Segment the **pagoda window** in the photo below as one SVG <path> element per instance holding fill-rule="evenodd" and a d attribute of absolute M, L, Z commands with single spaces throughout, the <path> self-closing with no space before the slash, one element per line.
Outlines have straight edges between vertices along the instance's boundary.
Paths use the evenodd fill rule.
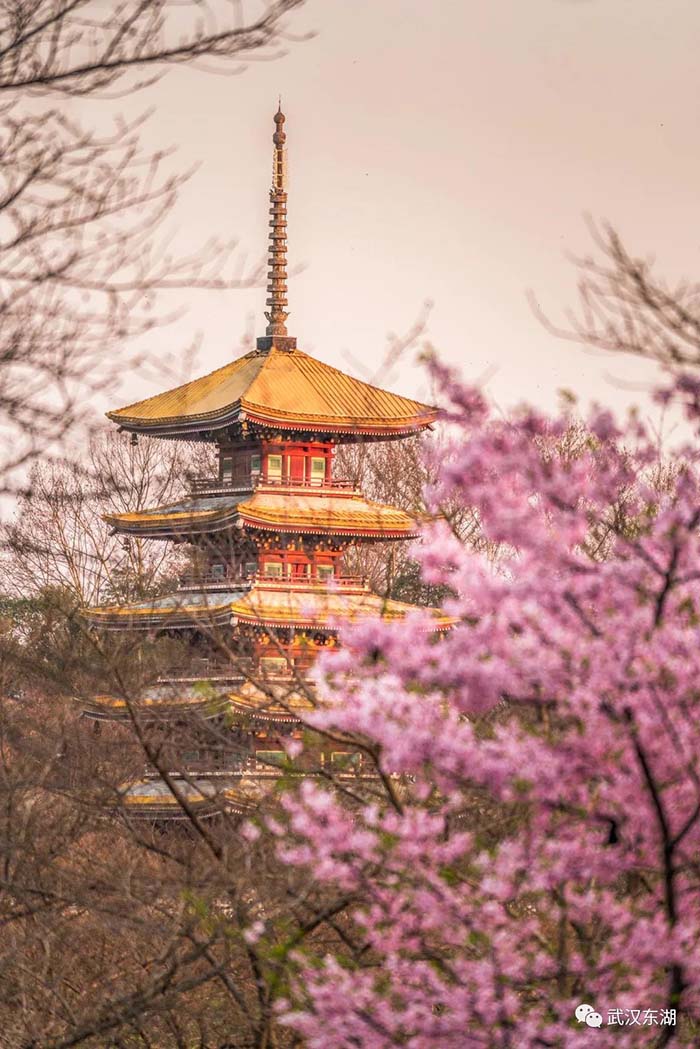
<path fill-rule="evenodd" d="M 259 475 L 261 471 L 261 455 L 258 453 L 253 453 L 250 458 L 251 470 L 251 475 Z"/>
<path fill-rule="evenodd" d="M 258 750 L 256 753 L 257 760 L 265 764 L 280 767 L 284 765 L 286 761 L 286 756 L 284 751 L 270 750 Z"/>
<path fill-rule="evenodd" d="M 318 457 L 314 456 L 310 458 L 310 483 L 313 485 L 321 485 L 324 483 L 326 475 L 326 459 L 323 457 Z"/>
<path fill-rule="evenodd" d="M 217 563 L 210 566 L 210 573 L 212 578 L 220 580 L 224 579 L 226 575 L 226 568 L 225 564 L 221 563 Z"/>
<path fill-rule="evenodd" d="M 332 565 L 317 565 L 317 579 L 327 581 L 333 578 L 334 574 L 334 569 Z"/>
<path fill-rule="evenodd" d="M 283 656 L 264 656 L 260 658 L 260 669 L 263 674 L 284 674 L 288 668 L 288 662 Z"/>
<path fill-rule="evenodd" d="M 267 480 L 271 482 L 280 482 L 282 477 L 282 455 L 280 454 L 267 455 Z"/>
<path fill-rule="evenodd" d="M 253 561 L 249 561 L 244 563 L 244 572 L 246 576 L 251 576 L 256 574 L 257 568 L 257 562 Z"/>
<path fill-rule="evenodd" d="M 283 572 L 283 567 L 281 562 L 271 562 L 269 561 L 264 564 L 263 575 L 267 578 L 282 578 Z"/>
<path fill-rule="evenodd" d="M 357 768 L 360 763 L 360 754 L 357 752 L 337 751 L 331 753 L 331 768 L 336 771 L 351 771 Z"/>
<path fill-rule="evenodd" d="M 223 484 L 231 484 L 233 477 L 233 458 L 230 456 L 226 456 L 221 458 L 221 480 Z"/>

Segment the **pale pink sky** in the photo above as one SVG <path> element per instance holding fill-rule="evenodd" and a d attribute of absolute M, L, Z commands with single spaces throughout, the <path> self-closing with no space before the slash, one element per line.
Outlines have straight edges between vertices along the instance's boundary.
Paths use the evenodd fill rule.
<path fill-rule="evenodd" d="M 635 251 L 655 252 L 669 277 L 698 273 L 700 241 L 697 224 L 700 153 L 696 142 L 700 101 L 700 4 L 691 0 L 310 0 L 288 23 L 292 32 L 316 31 L 313 40 L 289 44 L 286 58 L 253 64 L 239 77 L 224 77 L 177 70 L 140 98 L 139 105 L 158 105 L 145 133 L 147 146 L 178 145 L 177 165 L 201 164 L 172 218 L 179 246 L 190 249 L 211 234 L 238 237 L 243 252 L 256 261 L 265 249 L 273 112 L 282 93 L 289 147 L 289 262 L 307 267 L 290 281 L 290 330 L 304 350 L 363 377 L 375 376 L 388 332 L 409 329 L 426 299 L 433 299 L 430 339 L 470 379 L 489 376 L 488 390 L 503 407 L 525 398 L 551 408 L 559 386 L 620 406 L 645 396 L 611 383 L 610 378 L 647 385 L 653 370 L 637 362 L 593 354 L 547 335 L 529 309 L 525 291 L 532 287 L 544 309 L 555 318 L 574 302 L 576 274 L 563 255 L 590 249 L 583 212 L 612 220 Z M 148 346 L 158 354 L 172 354 L 202 333 L 195 372 L 207 372 L 231 359 L 254 312 L 262 335 L 264 290 L 187 296 L 188 314 L 174 326 L 151 334 Z M 421 371 L 407 363 L 385 381 L 403 393 L 427 394 Z M 164 385 L 127 375 L 119 404 L 148 395 Z"/>

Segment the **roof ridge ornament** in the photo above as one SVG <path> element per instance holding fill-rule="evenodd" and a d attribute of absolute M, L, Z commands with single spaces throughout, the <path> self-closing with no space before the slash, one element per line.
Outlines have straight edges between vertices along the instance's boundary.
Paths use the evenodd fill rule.
<path fill-rule="evenodd" d="M 281 97 L 274 117 L 272 185 L 270 191 L 270 207 L 268 263 L 269 267 L 266 304 L 270 309 L 264 312 L 268 322 L 265 336 L 257 339 L 257 350 L 267 352 L 273 348 L 291 351 L 296 348 L 296 338 L 289 336 L 286 328 L 288 298 L 287 293 L 287 228 L 286 135 L 284 130 L 285 116 L 281 111 Z"/>

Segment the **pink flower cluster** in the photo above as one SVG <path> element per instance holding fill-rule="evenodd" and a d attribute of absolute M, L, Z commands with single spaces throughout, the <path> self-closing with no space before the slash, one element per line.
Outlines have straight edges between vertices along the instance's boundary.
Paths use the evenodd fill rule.
<path fill-rule="evenodd" d="M 309 782 L 285 799 L 288 822 L 280 847 L 285 862 L 306 868 L 320 886 L 352 894 L 354 927 L 361 950 L 338 949 L 319 964 L 299 954 L 300 979 L 283 1016 L 311 1049 L 469 1049 L 473 1047 L 617 1047 L 700 1043 L 700 476 L 692 448 L 662 469 L 655 438 L 636 421 L 619 428 L 608 412 L 597 409 L 574 441 L 569 421 L 523 411 L 510 421 L 492 419 L 478 390 L 461 388 L 450 373 L 435 370 L 450 396 L 453 440 L 440 480 L 427 495 L 437 521 L 425 533 L 420 556 L 425 580 L 452 588 L 444 609 L 456 622 L 446 637 L 435 638 L 427 613 L 403 622 L 347 625 L 342 649 L 324 655 L 318 670 L 327 704 L 311 719 L 316 728 L 341 732 L 375 755 L 386 786 L 386 800 L 353 807 L 328 788 Z M 611 1008 L 677 1009 L 677 1028 L 589 1028 L 574 1017 L 578 1003 L 590 1003 L 604 1018 Z M 476 511 L 487 545 L 478 552 L 454 536 L 439 509 L 456 500 Z M 697 385 L 685 378 L 676 388 L 695 407 Z"/>

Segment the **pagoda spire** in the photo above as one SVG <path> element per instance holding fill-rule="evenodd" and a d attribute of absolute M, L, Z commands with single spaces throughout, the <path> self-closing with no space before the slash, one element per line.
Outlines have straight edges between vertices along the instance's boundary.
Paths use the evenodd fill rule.
<path fill-rule="evenodd" d="M 284 129 L 285 117 L 281 110 L 281 100 L 274 118 L 272 183 L 269 196 L 270 205 L 267 296 L 266 305 L 270 308 L 264 312 L 268 322 L 265 337 L 257 339 L 257 350 L 269 351 L 273 346 L 278 349 L 293 350 L 296 346 L 296 339 L 288 335 L 286 326 L 288 301 L 287 294 L 287 196 L 286 173 L 286 135 Z"/>

